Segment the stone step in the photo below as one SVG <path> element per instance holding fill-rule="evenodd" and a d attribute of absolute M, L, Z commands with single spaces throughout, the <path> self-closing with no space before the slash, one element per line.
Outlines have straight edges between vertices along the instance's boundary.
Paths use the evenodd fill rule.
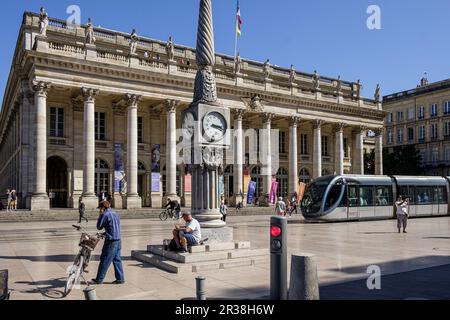
<path fill-rule="evenodd" d="M 268 262 L 268 255 L 233 259 L 209 261 L 205 262 L 197 262 L 189 264 L 179 263 L 157 255 L 142 251 L 132 251 L 132 257 L 139 261 L 150 264 L 163 270 L 173 273 L 201 272 L 215 270 L 236 268 L 239 267 L 247 267 L 259 265 Z"/>
<path fill-rule="evenodd" d="M 153 254 L 158 255 L 171 260 L 182 263 L 188 263 L 210 261 L 228 259 L 228 251 L 207 252 L 189 253 L 182 253 L 167 251 L 165 251 L 163 246 L 159 245 L 149 245 L 147 248 L 147 252 Z"/>
<path fill-rule="evenodd" d="M 261 256 L 263 256 L 269 254 L 269 250 L 267 249 L 242 249 L 238 250 L 234 250 L 230 252 L 228 252 L 228 259 L 232 259 L 248 257 Z"/>

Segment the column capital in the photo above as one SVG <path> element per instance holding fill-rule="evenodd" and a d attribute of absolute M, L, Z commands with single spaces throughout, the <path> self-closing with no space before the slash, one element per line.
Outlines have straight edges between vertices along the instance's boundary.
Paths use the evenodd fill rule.
<path fill-rule="evenodd" d="M 371 129 L 371 131 L 373 131 L 375 135 L 375 137 L 379 137 L 383 135 L 384 133 L 384 128 L 374 128 L 376 129 Z"/>
<path fill-rule="evenodd" d="M 263 113 L 262 116 L 263 123 L 267 124 L 271 124 L 272 121 L 274 117 L 274 114 L 270 113 Z"/>
<path fill-rule="evenodd" d="M 81 90 L 82 95 L 84 99 L 84 102 L 94 102 L 99 92 L 99 90 L 97 89 L 82 87 Z"/>
<path fill-rule="evenodd" d="M 32 80 L 30 84 L 30 87 L 32 91 L 36 94 L 40 96 L 44 96 L 46 97 L 51 87 L 51 83 L 49 82 Z"/>
<path fill-rule="evenodd" d="M 320 120 L 313 120 L 313 128 L 316 129 L 320 129 L 323 124 L 325 123 L 324 121 L 319 119 Z"/>
<path fill-rule="evenodd" d="M 164 102 L 164 106 L 168 114 L 169 113 L 174 113 L 176 112 L 176 108 L 180 105 L 180 101 L 178 100 L 170 99 L 166 99 Z"/>
<path fill-rule="evenodd" d="M 346 126 L 346 124 L 344 123 L 338 123 L 334 125 L 334 129 L 335 133 L 339 133 L 343 132 L 343 131 Z"/>
<path fill-rule="evenodd" d="M 356 126 L 354 127 L 353 128 L 353 132 L 356 134 L 361 134 L 366 131 L 367 131 L 368 128 L 364 126 Z"/>
<path fill-rule="evenodd" d="M 301 117 L 295 116 L 291 116 L 289 119 L 289 125 L 292 127 L 297 127 L 301 119 L 299 118 Z"/>
<path fill-rule="evenodd" d="M 127 93 L 125 96 L 126 105 L 130 108 L 131 107 L 137 107 L 139 103 L 142 99 L 142 96 L 140 95 L 131 94 Z"/>
<path fill-rule="evenodd" d="M 241 122 L 243 119 L 244 114 L 245 116 L 246 111 L 245 109 L 233 109 L 233 115 L 234 115 L 236 120 L 240 120 Z"/>

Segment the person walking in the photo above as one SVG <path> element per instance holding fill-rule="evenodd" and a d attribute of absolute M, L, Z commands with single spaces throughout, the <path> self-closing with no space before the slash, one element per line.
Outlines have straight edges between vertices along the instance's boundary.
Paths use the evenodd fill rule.
<path fill-rule="evenodd" d="M 79 204 L 79 222 L 78 222 L 80 225 L 83 218 L 88 224 L 88 220 L 85 216 L 85 204 L 83 203 L 81 198 L 80 197 Z"/>
<path fill-rule="evenodd" d="M 111 263 L 113 263 L 116 279 L 112 284 L 121 284 L 125 283 L 124 274 L 121 256 L 121 236 L 120 217 L 115 211 L 110 208 L 110 203 L 107 201 L 102 201 L 99 206 L 100 212 L 97 224 L 97 229 L 100 230 L 105 229 L 106 236 L 100 259 L 100 264 L 98 270 L 97 277 L 91 280 L 95 284 L 102 284 L 105 278 Z"/>
<path fill-rule="evenodd" d="M 222 200 L 220 208 L 220 212 L 222 215 L 222 219 L 220 219 L 224 222 L 226 222 L 228 208 L 227 205 L 226 205 L 224 200 Z"/>
<path fill-rule="evenodd" d="M 277 216 L 285 216 L 286 210 L 286 206 L 285 202 L 284 202 L 282 197 L 279 197 L 275 207 L 275 212 Z"/>
<path fill-rule="evenodd" d="M 11 210 L 11 202 L 12 200 L 11 193 L 10 189 L 7 189 L 6 196 L 7 194 L 7 204 L 6 208 L 7 212 L 10 212 Z"/>
<path fill-rule="evenodd" d="M 409 213 L 409 199 L 403 196 L 399 196 L 399 197 L 395 204 L 396 206 L 397 223 L 398 233 L 401 233 L 402 226 L 403 228 L 403 233 L 407 233 L 407 231 L 406 231 Z"/>

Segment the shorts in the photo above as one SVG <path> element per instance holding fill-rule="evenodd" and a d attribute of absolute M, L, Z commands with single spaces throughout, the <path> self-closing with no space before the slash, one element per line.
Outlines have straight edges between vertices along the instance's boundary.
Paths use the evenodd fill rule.
<path fill-rule="evenodd" d="M 11 200 L 10 205 L 10 206 L 14 206 L 12 207 L 16 206 L 16 200 Z"/>
<path fill-rule="evenodd" d="M 183 233 L 183 237 L 186 238 L 188 245 L 197 245 L 199 242 L 194 238 L 192 234 L 188 233 Z"/>

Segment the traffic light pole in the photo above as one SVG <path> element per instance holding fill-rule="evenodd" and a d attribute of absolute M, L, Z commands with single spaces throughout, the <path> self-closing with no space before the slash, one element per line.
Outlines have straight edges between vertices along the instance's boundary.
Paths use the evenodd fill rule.
<path fill-rule="evenodd" d="M 270 234 L 270 248 L 271 252 L 270 263 L 271 267 L 270 274 L 270 300 L 287 300 L 287 219 L 283 217 L 271 217 Z"/>

